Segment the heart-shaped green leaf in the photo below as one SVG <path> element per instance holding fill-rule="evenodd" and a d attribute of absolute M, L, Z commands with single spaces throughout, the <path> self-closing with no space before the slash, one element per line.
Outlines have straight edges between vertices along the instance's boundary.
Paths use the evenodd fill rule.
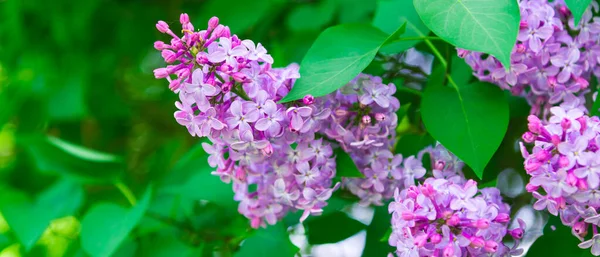
<path fill-rule="evenodd" d="M 359 170 L 349 154 L 341 149 L 337 149 L 335 153 L 336 157 L 336 177 L 339 178 L 345 177 L 358 178 L 364 178 L 365 176 Z"/>
<path fill-rule="evenodd" d="M 300 73 L 301 77 L 296 81 L 292 89 L 280 102 L 286 102 L 300 99 L 309 94 L 316 97 L 326 95 L 343 86 L 355 77 L 369 65 L 382 45 L 390 39 L 396 39 L 400 33 L 404 32 L 404 26 L 397 28 L 396 32 L 391 35 L 384 32 L 370 25 L 364 24 L 343 24 L 329 28 L 322 32 L 313 44 L 303 59 L 301 63 Z"/>
<path fill-rule="evenodd" d="M 583 14 L 587 9 L 589 7 L 592 0 L 565 0 L 565 2 L 567 6 L 572 13 L 573 14 L 574 22 L 576 26 L 578 25 L 583 15 Z"/>
<path fill-rule="evenodd" d="M 415 8 L 425 25 L 438 36 L 457 47 L 490 54 L 494 56 L 508 69 L 510 63 L 510 54 L 516 42 L 516 38 L 519 30 L 520 16 L 518 2 L 514 0 L 414 0 Z"/>
<path fill-rule="evenodd" d="M 413 5 L 412 1 L 406 0 L 379 0 L 377 3 L 377 7 L 373 21 L 373 26 L 378 28 L 387 33 L 392 33 L 399 27 L 406 22 L 406 30 L 402 37 L 423 37 L 428 35 L 429 29 L 423 24 Z M 417 44 L 419 40 L 403 40 L 395 42 L 393 41 L 381 48 L 381 52 L 387 54 L 399 53 Z"/>
<path fill-rule="evenodd" d="M 444 69 L 437 69 L 432 75 L 430 81 L 427 85 L 423 96 L 421 109 L 423 121 L 429 133 L 438 141 L 472 168 L 477 176 L 481 179 L 485 167 L 500 145 L 508 127 L 509 108 L 502 91 L 496 85 L 480 82 L 467 85 L 458 85 L 451 82 L 449 86 L 445 86 L 443 82 L 444 74 Z"/>

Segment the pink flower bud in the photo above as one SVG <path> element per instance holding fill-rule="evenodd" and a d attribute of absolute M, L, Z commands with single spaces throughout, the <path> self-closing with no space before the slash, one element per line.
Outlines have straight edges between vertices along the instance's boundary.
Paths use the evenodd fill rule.
<path fill-rule="evenodd" d="M 229 27 L 228 26 L 224 26 L 221 37 L 227 37 L 227 38 L 231 37 L 231 32 Z"/>
<path fill-rule="evenodd" d="M 586 116 L 583 116 L 576 119 L 580 124 L 581 126 L 580 130 L 582 131 L 582 132 L 586 130 L 587 128 L 587 121 L 585 117 Z"/>
<path fill-rule="evenodd" d="M 274 150 L 272 144 L 269 142 L 265 148 L 261 149 L 262 154 L 265 156 L 270 157 L 273 153 Z"/>
<path fill-rule="evenodd" d="M 262 222 L 262 219 L 259 217 L 255 217 L 257 218 L 252 218 L 251 221 L 251 227 L 255 229 L 258 229 L 260 226 Z"/>
<path fill-rule="evenodd" d="M 234 178 L 238 181 L 245 182 L 246 180 L 247 175 L 245 170 L 241 167 L 236 168 L 233 173 Z"/>
<path fill-rule="evenodd" d="M 440 243 L 441 242 L 443 238 L 440 234 L 436 233 L 432 234 L 434 235 L 431 235 L 430 239 L 431 243 L 436 244 Z"/>
<path fill-rule="evenodd" d="M 474 236 L 470 238 L 471 243 L 470 245 L 474 248 L 480 248 L 485 246 L 485 241 L 480 237 Z"/>
<path fill-rule="evenodd" d="M 533 143 L 537 137 L 536 136 L 536 135 L 530 132 L 525 132 L 522 137 L 523 140 L 527 143 Z"/>
<path fill-rule="evenodd" d="M 381 122 L 385 121 L 387 118 L 385 114 L 383 113 L 376 113 L 375 116 L 376 121 Z"/>
<path fill-rule="evenodd" d="M 158 68 L 153 71 L 155 78 L 159 79 L 168 77 L 169 75 L 168 69 L 166 68 Z"/>
<path fill-rule="evenodd" d="M 220 71 L 225 73 L 229 73 L 234 70 L 234 67 L 229 64 L 225 62 L 219 67 L 219 69 Z"/>
<path fill-rule="evenodd" d="M 560 124 L 563 129 L 566 130 L 570 128 L 571 126 L 571 122 L 570 120 L 565 118 L 565 119 L 562 120 Z"/>
<path fill-rule="evenodd" d="M 437 160 L 434 165 L 434 169 L 439 171 L 443 170 L 445 166 L 445 162 L 442 160 Z"/>
<path fill-rule="evenodd" d="M 552 135 L 551 137 L 551 141 L 553 145 L 557 146 L 562 141 L 558 135 Z"/>
<path fill-rule="evenodd" d="M 209 63 L 207 56 L 204 54 L 197 54 L 196 57 L 196 62 L 199 64 L 205 64 Z"/>
<path fill-rule="evenodd" d="M 368 115 L 364 115 L 361 119 L 362 123 L 366 125 L 370 124 L 371 122 L 371 117 Z"/>
<path fill-rule="evenodd" d="M 428 183 L 424 183 L 422 186 L 421 191 L 425 196 L 429 197 L 431 196 L 436 192 L 432 185 Z"/>
<path fill-rule="evenodd" d="M 163 41 L 156 41 L 154 44 L 154 48 L 157 50 L 161 51 L 165 49 L 170 48 L 170 45 L 165 44 Z"/>
<path fill-rule="evenodd" d="M 208 22 L 208 30 L 211 31 L 216 28 L 219 24 L 219 20 L 217 16 L 210 18 Z"/>
<path fill-rule="evenodd" d="M 232 76 L 234 80 L 241 83 L 244 83 L 248 82 L 248 76 L 245 74 L 241 72 L 237 72 L 232 75 Z"/>
<path fill-rule="evenodd" d="M 510 218 L 509 214 L 505 213 L 499 213 L 494 220 L 494 221 L 502 223 L 505 223 L 509 221 L 510 219 Z"/>
<path fill-rule="evenodd" d="M 520 228 L 515 228 L 517 229 L 509 230 L 509 234 L 514 238 L 516 239 L 520 239 L 523 238 L 524 230 Z"/>
<path fill-rule="evenodd" d="M 534 192 L 538 190 L 539 188 L 539 186 L 531 185 L 533 184 L 528 183 L 525 188 L 526 188 L 527 192 Z"/>
<path fill-rule="evenodd" d="M 158 21 L 156 25 L 157 30 L 162 33 L 166 33 L 170 31 L 169 27 L 167 23 L 161 20 L 162 21 Z"/>
<path fill-rule="evenodd" d="M 575 80 L 576 83 L 580 86 L 580 90 L 584 90 L 584 89 L 588 88 L 589 84 L 589 82 L 585 79 L 581 77 L 577 77 Z"/>
<path fill-rule="evenodd" d="M 460 222 L 460 218 L 456 215 L 452 215 L 446 222 L 447 225 L 452 226 L 457 226 Z"/>
<path fill-rule="evenodd" d="M 174 80 L 172 80 L 169 84 L 169 89 L 173 91 L 175 91 L 179 89 L 180 87 L 180 83 L 182 82 L 178 79 Z"/>
<path fill-rule="evenodd" d="M 523 21 L 520 21 L 519 27 L 522 29 L 528 28 L 528 22 L 525 20 L 521 20 Z"/>
<path fill-rule="evenodd" d="M 312 95 L 309 94 L 305 95 L 303 99 L 302 98 L 303 104 L 308 105 L 312 105 L 314 103 L 315 99 Z"/>
<path fill-rule="evenodd" d="M 488 228 L 490 224 L 489 220 L 485 219 L 480 219 L 475 222 L 474 221 L 474 226 L 480 229 L 486 229 Z"/>
<path fill-rule="evenodd" d="M 541 150 L 535 154 L 535 158 L 541 162 L 544 162 L 551 158 L 553 156 L 548 151 L 544 149 L 545 150 Z"/>
<path fill-rule="evenodd" d="M 463 49 L 457 49 L 457 53 L 460 58 L 465 58 L 467 54 L 468 55 L 470 52 L 470 51 Z"/>
<path fill-rule="evenodd" d="M 547 80 L 549 85 L 550 85 L 551 88 L 554 88 L 556 86 L 557 82 L 557 78 L 554 76 L 549 76 Z"/>
<path fill-rule="evenodd" d="M 176 53 L 170 50 L 166 50 L 166 49 L 161 52 L 161 56 L 164 58 L 165 62 L 170 63 L 171 63 L 175 62 L 177 58 Z"/>
<path fill-rule="evenodd" d="M 495 241 L 489 240 L 485 242 L 485 244 L 484 248 L 486 252 L 491 253 L 495 253 L 498 249 L 498 245 Z"/>
<path fill-rule="evenodd" d="M 231 81 L 230 81 L 223 83 L 221 86 L 221 90 L 222 92 L 226 93 L 230 92 L 233 86 L 233 82 Z"/>
<path fill-rule="evenodd" d="M 182 13 L 180 16 L 180 23 L 182 24 L 186 24 L 190 22 L 190 21 L 189 17 L 187 13 Z"/>
<path fill-rule="evenodd" d="M 566 6 L 562 5 L 561 7 L 560 5 L 559 11 L 561 14 L 567 17 L 571 16 L 571 12 L 570 11 Z"/>
<path fill-rule="evenodd" d="M 454 257 L 454 249 L 453 245 L 455 244 L 449 244 L 444 248 L 443 253 L 443 257 Z"/>
<path fill-rule="evenodd" d="M 516 52 L 521 53 L 525 53 L 527 49 L 525 45 L 520 43 L 516 45 Z"/>
<path fill-rule="evenodd" d="M 567 172 L 567 176 L 566 181 L 569 185 L 574 186 L 578 185 L 577 184 L 578 179 L 574 174 L 573 172 L 569 172 L 568 174 Z"/>
<path fill-rule="evenodd" d="M 213 31 L 211 35 L 211 38 L 218 38 L 222 37 L 223 31 L 225 27 L 222 25 L 218 25 Z"/>
<path fill-rule="evenodd" d="M 542 127 L 541 122 L 537 116 L 533 115 L 529 115 L 528 118 L 528 129 L 532 132 L 538 134 L 540 133 L 541 125 Z"/>
<path fill-rule="evenodd" d="M 428 236 L 426 235 L 428 234 L 423 234 L 419 235 L 414 238 L 414 242 L 417 247 L 421 248 L 426 244 Z"/>
<path fill-rule="evenodd" d="M 570 162 L 568 158 L 569 157 L 564 156 L 560 156 L 558 163 L 559 161 L 559 167 L 563 168 L 568 166 Z"/>
<path fill-rule="evenodd" d="M 578 235 L 582 237 L 585 237 L 587 234 L 587 225 L 586 223 L 582 221 L 583 222 L 576 222 L 573 226 L 572 230 Z"/>
<path fill-rule="evenodd" d="M 531 172 L 535 171 L 541 167 L 541 163 L 536 160 L 532 159 L 526 161 L 524 167 L 525 169 L 528 173 Z"/>

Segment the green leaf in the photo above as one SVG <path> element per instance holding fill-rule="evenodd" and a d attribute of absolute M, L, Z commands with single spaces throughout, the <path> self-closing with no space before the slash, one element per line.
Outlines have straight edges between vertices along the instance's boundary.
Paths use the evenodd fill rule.
<path fill-rule="evenodd" d="M 306 4 L 297 6 L 296 8 L 291 11 L 287 17 L 287 25 L 290 29 L 295 31 L 312 30 L 318 30 L 332 21 L 333 17 L 338 5 L 337 0 L 324 0 L 326 1 L 321 1 L 316 5 Z"/>
<path fill-rule="evenodd" d="M 304 224 L 307 229 L 307 236 L 309 244 L 323 244 L 339 242 L 353 235 L 366 228 L 366 225 L 350 217 L 345 213 L 337 211 L 327 215 L 321 216 L 306 222 Z"/>
<path fill-rule="evenodd" d="M 301 78 L 298 79 L 292 89 L 280 102 L 287 102 L 303 98 L 305 95 L 310 94 L 317 97 L 326 95 L 341 87 L 358 75 L 361 71 L 365 69 L 373 59 L 381 46 L 392 38 L 396 38 L 398 33 L 403 31 L 404 26 L 400 28 L 391 36 L 370 25 L 362 24 L 343 24 L 329 28 L 322 32 L 313 44 L 302 61 L 300 71 Z"/>
<path fill-rule="evenodd" d="M 282 222 L 280 222 L 274 225 L 271 225 L 266 228 L 261 228 L 243 242 L 239 251 L 233 256 L 238 257 L 254 257 L 258 256 L 265 257 L 291 257 L 295 256 L 299 249 L 290 241 L 289 236 Z"/>
<path fill-rule="evenodd" d="M 543 235 L 536 240 L 528 251 L 526 256 L 535 257 L 539 256 L 550 257 L 578 256 L 585 257 L 591 257 L 592 256 L 590 249 L 582 249 L 577 246 L 580 242 L 576 237 L 572 235 L 570 227 L 563 225 L 559 218 L 555 216 L 551 216 L 543 231 Z M 552 229 L 553 225 L 556 229 Z"/>
<path fill-rule="evenodd" d="M 134 207 L 129 210 L 112 203 L 100 203 L 93 206 L 82 219 L 81 228 L 81 243 L 84 250 L 90 255 L 94 257 L 107 257 L 113 254 L 125 240 L 131 231 L 133 230 L 144 215 L 149 204 L 152 193 L 152 187 L 147 189 L 142 198 Z"/>
<path fill-rule="evenodd" d="M 501 89 L 496 86 L 487 83 L 479 82 L 467 85 L 454 85 L 444 86 L 439 79 L 432 79 L 428 84 L 423 95 L 421 110 L 423 121 L 429 133 L 438 141 L 472 168 L 477 176 L 481 179 L 485 167 L 501 143 L 508 127 L 509 107 Z M 432 74 L 431 78 L 444 78 L 444 69 L 438 69 Z"/>
<path fill-rule="evenodd" d="M 379 0 L 377 3 L 377 7 L 373 21 L 373 26 L 378 28 L 387 33 L 393 33 L 399 27 L 406 22 L 406 30 L 403 36 L 406 37 L 423 37 L 428 35 L 429 30 L 421 20 L 415 9 L 412 1 L 408 0 Z M 420 40 L 412 40 L 408 41 L 403 41 L 393 42 L 381 48 L 381 52 L 388 54 L 398 53 L 410 48 L 417 44 Z"/>
<path fill-rule="evenodd" d="M 598 93 L 598 95 L 592 106 L 591 111 L 590 109 L 590 114 L 593 116 L 600 116 L 600 93 Z M 600 89 L 597 91 L 600 92 Z"/>
<path fill-rule="evenodd" d="M 417 155 L 419 151 L 423 149 L 428 146 L 432 146 L 435 144 L 435 140 L 428 134 L 426 133 L 424 134 L 409 134 L 401 136 L 397 144 L 396 148 L 395 153 L 399 153 L 406 157 L 413 155 Z"/>
<path fill-rule="evenodd" d="M 241 33 L 258 23 L 263 18 L 267 15 L 273 15 L 276 11 L 277 5 L 275 5 L 270 1 L 256 1 L 252 3 L 251 10 L 253 11 L 249 11 L 248 1 L 244 0 L 233 0 L 226 2 L 219 0 L 211 0 L 206 2 L 202 8 L 198 8 L 201 14 L 195 17 L 199 17 L 194 20 L 194 24 L 206 26 L 209 19 L 214 16 L 219 18 L 221 24 L 225 24 L 229 27 L 233 33 Z"/>
<path fill-rule="evenodd" d="M 490 54 L 494 56 L 503 64 L 507 70 L 510 65 L 510 54 L 516 42 L 516 38 L 519 30 L 520 16 L 518 2 L 514 0 L 414 0 L 414 5 L 424 24 L 438 36 L 457 47 Z"/>
<path fill-rule="evenodd" d="M 70 215 L 77 211 L 83 202 L 83 197 L 84 193 L 82 187 L 70 180 L 64 179 L 59 181 L 43 192 L 39 195 L 34 203 L 25 201 L 20 203 L 7 204 L 1 207 L 2 214 L 16 236 L 28 252 L 38 240 L 42 234 L 50 224 L 52 220 Z"/>
<path fill-rule="evenodd" d="M 390 229 L 391 225 L 390 224 L 391 216 L 388 212 L 387 204 L 384 205 L 375 207 L 375 210 L 373 218 L 367 229 L 365 246 L 361 256 L 365 257 L 386 256 L 391 252 L 394 252 L 395 249 L 391 247 L 387 241 L 380 241 L 387 233 Z"/>
<path fill-rule="evenodd" d="M 577 26 L 579 23 L 584 13 L 590 5 L 591 1 L 593 0 L 565 0 L 565 2 L 570 11 L 572 12 L 574 19 L 575 26 Z"/>
<path fill-rule="evenodd" d="M 234 200 L 234 195 L 231 184 L 226 184 L 217 176 L 211 174 L 209 170 L 196 170 L 197 173 L 190 178 L 183 184 L 171 186 L 167 186 L 159 192 L 162 193 L 172 195 L 179 195 L 187 199 L 200 200 L 205 200 L 213 202 L 218 205 L 235 208 L 238 204 Z"/>
<path fill-rule="evenodd" d="M 336 159 L 336 177 L 341 178 L 341 177 L 364 178 L 364 174 L 361 173 L 352 159 L 351 156 L 340 148 L 335 151 Z"/>
<path fill-rule="evenodd" d="M 24 146 L 32 156 L 34 162 L 39 170 L 47 172 L 56 172 L 86 182 L 101 183 L 112 182 L 124 170 L 122 158 L 109 154 L 100 152 L 69 143 L 60 139 L 53 137 L 32 136 L 30 137 L 19 138 L 18 142 Z"/>
<path fill-rule="evenodd" d="M 407 114 L 410 107 L 412 103 L 408 102 L 410 103 L 403 104 L 396 112 L 397 118 L 399 123 L 400 122 L 401 122 Z"/>

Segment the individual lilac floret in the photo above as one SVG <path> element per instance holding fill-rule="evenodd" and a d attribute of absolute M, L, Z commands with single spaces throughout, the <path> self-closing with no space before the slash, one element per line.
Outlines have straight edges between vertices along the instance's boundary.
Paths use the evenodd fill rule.
<path fill-rule="evenodd" d="M 400 257 L 439 256 L 447 257 L 462 256 L 507 256 L 518 255 L 522 252 L 518 248 L 519 242 L 523 235 L 524 224 L 520 221 L 521 227 L 511 230 L 507 229 L 510 219 L 509 206 L 503 202 L 499 191 L 495 188 L 489 188 L 478 190 L 476 181 L 470 180 L 457 183 L 441 178 L 428 178 L 422 184 L 395 191 L 394 200 L 389 206 L 389 211 L 392 215 L 392 233 L 389 238 L 389 244 L 396 248 L 395 254 Z M 503 238 L 509 235 L 515 240 L 511 248 L 503 243 Z"/>
<path fill-rule="evenodd" d="M 564 225 L 572 227 L 572 233 L 582 241 L 580 248 L 592 248 L 592 254 L 600 257 L 600 250 L 597 241 L 600 236 L 597 231 L 600 224 L 600 216 L 597 212 L 600 208 L 600 154 L 599 150 L 600 140 L 600 118 L 587 116 L 581 108 L 579 103 L 580 99 L 570 96 L 566 102 L 549 110 L 552 114 L 548 120 L 544 121 L 533 115 L 528 118 L 528 125 L 529 131 L 524 133 L 523 139 L 526 143 L 534 145 L 529 152 L 522 143 L 521 148 L 525 160 L 524 165 L 526 171 L 531 177 L 526 187 L 528 191 L 532 193 L 536 201 L 533 207 L 538 210 L 546 210 L 553 215 L 560 217 Z"/>
<path fill-rule="evenodd" d="M 305 101 L 285 105 L 276 103 L 288 93 L 299 76 L 298 65 L 293 64 L 285 68 L 271 69 L 273 60 L 264 47 L 249 40 L 242 40 L 231 34 L 228 27 L 220 25 L 216 17 L 210 18 L 207 30 L 195 31 L 186 14 L 182 14 L 180 19 L 183 36 L 179 37 L 170 29 L 167 23 L 161 21 L 157 23 L 157 30 L 172 36 L 170 43 L 159 41 L 155 43 L 155 48 L 160 51 L 168 66 L 155 70 L 155 77 L 169 80 L 169 88 L 179 95 L 180 101 L 176 102 L 177 110 L 174 115 L 178 123 L 186 127 L 191 136 L 208 137 L 210 143 L 203 143 L 204 150 L 210 154 L 209 164 L 217 170 L 213 174 L 220 176 L 223 181 L 232 184 L 240 213 L 247 217 L 254 228 L 275 223 L 290 211 L 303 211 L 302 220 L 311 214 L 319 214 L 338 185 L 333 185 L 332 180 L 335 175 L 335 163 L 331 142 L 322 139 L 322 135 L 316 135 L 321 126 L 322 121 L 331 115 L 330 109 L 317 105 L 311 97 L 306 97 Z"/>
<path fill-rule="evenodd" d="M 598 11 L 598 4 L 593 0 L 591 6 L 584 14 L 578 26 L 574 26 L 573 17 L 563 1 L 531 0 L 521 0 L 519 3 L 521 16 L 520 29 L 517 40 L 511 55 L 511 66 L 507 71 L 496 58 L 485 54 L 458 49 L 459 56 L 464 57 L 467 63 L 473 68 L 475 76 L 481 80 L 497 84 L 501 88 L 509 90 L 516 95 L 524 96 L 532 106 L 531 114 L 538 114 L 552 105 L 563 101 L 567 94 L 580 94 L 587 89 L 592 75 L 600 76 L 600 49 L 598 45 L 600 38 L 600 19 L 593 17 L 592 10 Z"/>

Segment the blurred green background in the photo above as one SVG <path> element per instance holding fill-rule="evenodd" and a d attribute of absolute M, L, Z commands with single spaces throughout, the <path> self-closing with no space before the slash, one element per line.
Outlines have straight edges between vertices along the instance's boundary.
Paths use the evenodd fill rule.
<path fill-rule="evenodd" d="M 175 1 L 107 0 L 61 1 L 1 0 L 0 5 L 0 214 L 0 256 L 88 256 L 92 251 L 94 256 L 230 256 L 245 237 L 258 234 L 265 242 L 265 233 L 283 233 L 283 225 L 256 233 L 249 229 L 247 220 L 237 214 L 230 187 L 209 174 L 211 170 L 197 138 L 190 137 L 186 130 L 174 121 L 176 95 L 169 91 L 166 81 L 153 79 L 152 70 L 164 65 L 159 52 L 153 49 L 153 41 L 169 39 L 155 30 L 155 22 L 163 19 L 177 29 L 180 12 L 188 13 L 197 28 L 204 28 L 210 16 L 217 16 L 238 35 L 263 44 L 273 56 L 277 67 L 300 61 L 318 34 L 329 25 L 348 22 L 371 22 L 377 1 L 353 0 L 243 0 Z M 288 251 L 295 249 L 288 241 L 272 241 L 272 250 Z M 261 256 L 249 244 L 235 256 Z M 389 225 L 380 223 L 379 238 L 368 239 L 377 243 Z"/>

